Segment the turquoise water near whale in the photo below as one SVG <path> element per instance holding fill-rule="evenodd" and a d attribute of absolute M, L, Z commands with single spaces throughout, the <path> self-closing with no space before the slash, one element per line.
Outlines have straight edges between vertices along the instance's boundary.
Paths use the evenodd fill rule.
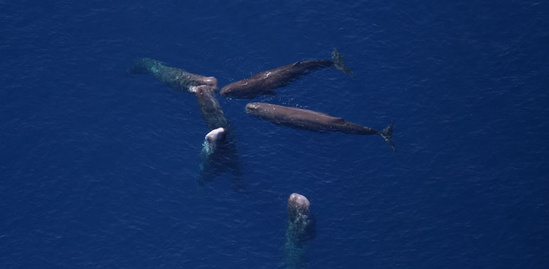
<path fill-rule="evenodd" d="M 287 222 L 286 200 L 293 191 L 307 196 L 316 220 L 316 236 L 304 248 L 307 268 L 549 268 L 549 163 L 548 159 L 549 79 L 549 35 L 548 4 L 542 1 L 326 1 L 135 1 L 124 3 L 108 1 L 21 1 L 0 1 L 0 268 L 285 268 L 283 252 Z M 232 191 L 230 174 L 224 174 L 200 189 L 194 181 L 199 172 L 201 143 L 208 130 L 192 94 L 171 89 L 150 76 L 125 76 L 135 57 L 149 57 L 198 74 L 217 77 L 220 87 L 271 68 L 303 60 L 328 58 L 336 46 L 355 75 L 353 79 L 332 68 L 316 71 L 277 91 L 277 95 L 259 97 L 253 100 L 316 110 L 380 130 L 393 121 L 396 153 L 379 137 L 316 133 L 277 126 L 245 114 L 246 100 L 218 97 L 225 113 L 233 126 L 247 194 Z"/>

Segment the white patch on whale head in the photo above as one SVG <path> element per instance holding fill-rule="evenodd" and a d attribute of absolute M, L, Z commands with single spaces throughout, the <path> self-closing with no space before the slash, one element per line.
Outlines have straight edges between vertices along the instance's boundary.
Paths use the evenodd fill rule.
<path fill-rule="evenodd" d="M 308 210 L 310 206 L 310 203 L 308 199 L 304 196 L 300 194 L 296 193 L 292 193 L 289 198 L 288 201 L 289 204 L 291 204 L 296 207 Z"/>
<path fill-rule="evenodd" d="M 220 140 L 224 138 L 225 134 L 225 129 L 221 127 L 211 131 L 205 136 L 205 140 L 206 140 L 210 143 L 215 143 Z"/>
<path fill-rule="evenodd" d="M 224 139 L 226 132 L 224 128 L 220 127 L 211 131 L 206 135 L 203 143 L 203 147 L 202 152 L 203 156 L 207 157 L 212 154 L 216 151 L 216 149 L 222 141 Z"/>

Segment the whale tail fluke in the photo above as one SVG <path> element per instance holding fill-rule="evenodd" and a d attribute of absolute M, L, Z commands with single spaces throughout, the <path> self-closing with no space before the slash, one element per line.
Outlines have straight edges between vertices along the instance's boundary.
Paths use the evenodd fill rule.
<path fill-rule="evenodd" d="M 384 129 L 379 133 L 382 138 L 390 145 L 394 152 L 396 152 L 396 149 L 392 139 L 393 130 L 393 126 L 391 122 L 385 129 Z"/>
<path fill-rule="evenodd" d="M 341 54 L 335 47 L 332 53 L 332 60 L 336 69 L 337 69 L 353 78 L 353 73 L 351 69 L 345 65 L 342 54 Z"/>

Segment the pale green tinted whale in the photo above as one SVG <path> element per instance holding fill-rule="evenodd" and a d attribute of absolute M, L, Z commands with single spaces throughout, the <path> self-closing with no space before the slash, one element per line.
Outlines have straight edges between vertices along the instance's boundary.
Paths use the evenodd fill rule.
<path fill-rule="evenodd" d="M 218 83 L 216 77 L 207 77 L 187 72 L 187 71 L 166 65 L 162 62 L 154 59 L 146 58 L 139 58 L 135 60 L 134 65 L 126 72 L 129 74 L 148 74 L 165 83 L 170 87 L 174 89 L 179 89 L 191 92 L 195 91 L 196 86 L 205 85 L 218 89 Z"/>

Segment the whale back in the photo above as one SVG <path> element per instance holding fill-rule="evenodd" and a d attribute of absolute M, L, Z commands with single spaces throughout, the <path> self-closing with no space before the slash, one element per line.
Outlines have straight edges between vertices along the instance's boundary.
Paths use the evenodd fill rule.
<path fill-rule="evenodd" d="M 259 95 L 269 94 L 273 94 L 274 90 L 278 88 L 284 87 L 302 76 L 307 74 L 315 70 L 327 67 L 332 66 L 333 62 L 329 60 L 312 60 L 308 61 L 297 62 L 260 72 L 249 78 L 234 82 L 227 85 L 220 90 L 220 95 L 251 99 Z"/>
<path fill-rule="evenodd" d="M 277 124 L 301 129 L 305 129 L 313 131 L 332 131 L 348 123 L 342 118 L 334 117 L 324 113 L 300 108 L 288 107 L 264 103 L 249 103 L 246 107 L 246 113 L 259 117 Z"/>

